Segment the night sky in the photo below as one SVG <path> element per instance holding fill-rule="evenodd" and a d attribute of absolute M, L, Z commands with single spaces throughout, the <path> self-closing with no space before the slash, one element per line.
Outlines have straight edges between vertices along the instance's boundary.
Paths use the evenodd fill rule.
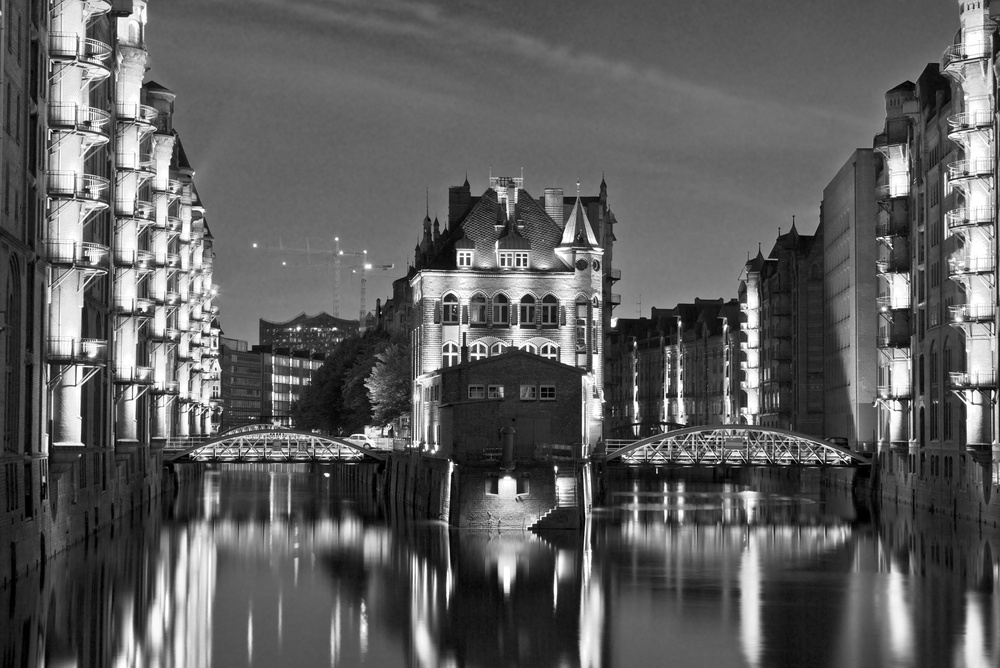
<path fill-rule="evenodd" d="M 428 188 L 430 217 L 447 218 L 447 188 L 468 178 L 475 196 L 487 189 L 489 175 L 524 175 L 525 189 L 537 198 L 549 186 L 596 195 L 603 171 L 618 222 L 614 265 L 622 269 L 620 318 L 644 313 L 696 298 L 734 297 L 746 252 L 769 247 L 794 216 L 801 233 L 815 231 L 823 189 L 856 147 L 870 147 L 884 120 L 884 92 L 907 79 L 915 81 L 928 62 L 937 62 L 958 29 L 958 3 L 950 0 L 692 0 L 443 2 L 376 0 L 153 0 L 148 4 L 149 79 L 177 92 L 174 123 L 190 159 L 214 239 L 224 334 L 257 343 L 257 318 L 281 320 L 332 309 L 332 273 L 322 268 L 282 268 L 282 256 L 252 249 L 251 242 L 330 248 L 335 235 L 345 250 L 368 250 L 371 261 L 397 267 L 370 275 L 367 308 L 390 293 L 392 279 L 402 276 L 420 237 Z M 340 317 L 357 317 L 359 281 L 344 271 Z"/>

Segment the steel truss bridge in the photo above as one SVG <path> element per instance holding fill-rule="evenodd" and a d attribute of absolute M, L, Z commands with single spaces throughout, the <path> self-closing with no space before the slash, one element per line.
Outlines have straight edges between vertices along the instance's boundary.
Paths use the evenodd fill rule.
<path fill-rule="evenodd" d="M 817 438 L 783 429 L 750 425 L 721 425 L 683 428 L 634 441 L 610 440 L 606 442 L 606 461 L 619 460 L 627 464 L 735 465 L 788 466 L 796 465 L 815 466 L 845 466 L 871 463 L 870 457 Z"/>
<path fill-rule="evenodd" d="M 338 462 L 361 461 L 367 458 L 386 460 L 389 452 L 382 450 L 377 450 L 341 437 L 269 426 L 254 425 L 235 429 L 211 438 L 184 438 L 170 439 L 164 449 L 164 461 L 222 462 Z"/>

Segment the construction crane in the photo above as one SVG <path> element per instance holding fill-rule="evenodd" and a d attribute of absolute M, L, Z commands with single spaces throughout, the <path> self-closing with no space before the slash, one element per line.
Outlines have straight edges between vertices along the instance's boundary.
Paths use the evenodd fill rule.
<path fill-rule="evenodd" d="M 395 264 L 375 264 L 368 260 L 367 250 L 357 251 L 341 250 L 339 237 L 333 237 L 334 249 L 312 247 L 307 237 L 304 247 L 290 247 L 283 244 L 280 237 L 276 246 L 256 243 L 252 244 L 254 248 L 269 252 L 304 256 L 308 258 L 303 262 L 290 263 L 286 261 L 281 262 L 283 266 L 303 268 L 316 268 L 333 269 L 333 316 L 339 318 L 340 307 L 341 271 L 343 258 L 347 257 L 355 259 L 351 266 L 353 273 L 360 273 L 360 294 L 359 329 L 363 331 L 365 327 L 364 321 L 367 314 L 366 305 L 366 285 L 368 272 L 376 270 L 385 271 L 393 269 Z M 313 255 L 322 258 L 331 258 L 332 261 L 317 261 L 312 259 Z"/>

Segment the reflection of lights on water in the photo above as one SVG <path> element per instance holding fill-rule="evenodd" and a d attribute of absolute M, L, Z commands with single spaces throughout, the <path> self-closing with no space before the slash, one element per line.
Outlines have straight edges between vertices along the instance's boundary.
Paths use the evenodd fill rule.
<path fill-rule="evenodd" d="M 247 639 L 248 663 L 252 664 L 253 648 L 253 627 L 252 604 L 252 600 L 249 601 L 248 608 L 248 616 Z"/>
<path fill-rule="evenodd" d="M 366 655 L 368 646 L 368 622 L 366 606 L 364 599 L 360 600 L 359 625 L 360 653 L 363 660 Z"/>
<path fill-rule="evenodd" d="M 328 472 L 324 472 L 323 474 L 325 478 L 330 478 L 330 473 Z"/>
<path fill-rule="evenodd" d="M 912 665 L 912 659 L 913 635 L 911 625 L 911 608 L 907 600 L 906 577 L 897 567 L 891 572 L 887 573 L 887 583 L 886 590 L 888 611 L 886 616 L 889 629 L 890 650 L 893 657 L 893 662 L 899 665 Z"/>
<path fill-rule="evenodd" d="M 978 666 L 997 665 L 996 657 L 989 657 L 986 648 L 993 644 L 987 640 L 986 624 L 983 612 L 983 601 L 978 593 L 967 592 L 965 599 L 965 625 L 961 650 L 962 654 L 961 658 L 956 656 L 955 665 Z"/>
<path fill-rule="evenodd" d="M 509 598 L 513 583 L 516 576 L 516 556 L 513 552 L 503 551 L 498 556 L 497 564 L 498 576 L 500 580 L 505 598 Z"/>
<path fill-rule="evenodd" d="M 759 551 L 751 544 L 754 539 L 748 534 L 748 547 L 741 556 L 739 573 L 740 611 L 740 626 L 739 630 L 740 642 L 747 662 L 752 666 L 760 665 L 762 650 L 762 631 L 760 618 L 761 598 L 761 568 Z"/>

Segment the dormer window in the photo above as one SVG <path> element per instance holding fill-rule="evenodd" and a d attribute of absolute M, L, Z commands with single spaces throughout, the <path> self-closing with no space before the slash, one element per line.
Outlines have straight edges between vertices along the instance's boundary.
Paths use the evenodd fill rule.
<path fill-rule="evenodd" d="M 528 269 L 529 265 L 529 251 L 518 251 L 502 250 L 498 252 L 498 264 L 500 268 Z"/>
<path fill-rule="evenodd" d="M 457 267 L 471 267 L 473 263 L 473 250 L 457 250 Z"/>

